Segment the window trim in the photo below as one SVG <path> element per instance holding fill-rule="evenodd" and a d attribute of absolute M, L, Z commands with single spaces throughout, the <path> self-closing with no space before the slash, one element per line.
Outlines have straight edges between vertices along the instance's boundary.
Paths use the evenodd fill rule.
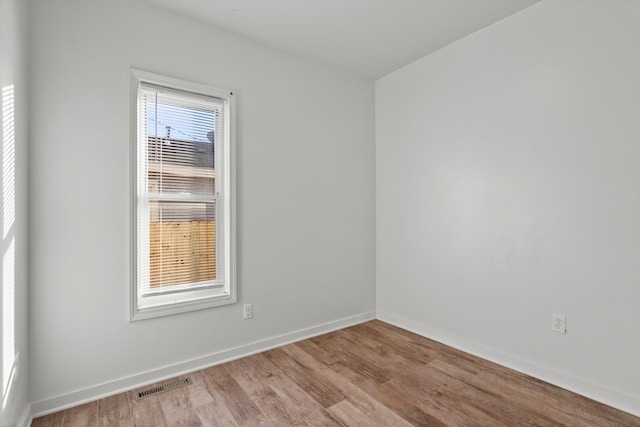
<path fill-rule="evenodd" d="M 236 303 L 236 182 L 235 175 L 236 171 L 235 156 L 236 121 L 235 117 L 236 107 L 236 98 L 234 92 L 198 83 L 193 83 L 132 68 L 130 73 L 130 206 L 130 233 L 130 321 L 135 321 Z M 223 188 L 224 208 L 223 227 L 224 231 L 223 250 L 225 255 L 224 266 L 225 278 L 222 291 L 213 296 L 203 292 L 198 288 L 188 292 L 181 292 L 181 296 L 189 295 L 193 297 L 178 301 L 166 302 L 161 305 L 140 308 L 138 298 L 138 202 L 138 89 L 141 82 L 192 93 L 196 95 L 205 95 L 221 99 L 224 103 L 225 113 L 225 128 L 224 149 Z"/>

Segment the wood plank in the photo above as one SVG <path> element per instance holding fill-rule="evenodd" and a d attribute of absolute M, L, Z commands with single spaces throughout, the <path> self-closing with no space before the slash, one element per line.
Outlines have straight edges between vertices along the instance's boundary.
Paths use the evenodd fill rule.
<path fill-rule="evenodd" d="M 375 369 L 377 372 L 375 379 L 377 383 L 382 383 L 397 377 L 404 375 L 417 367 L 425 366 L 422 362 L 411 360 L 399 354 L 395 353 L 392 346 L 380 346 L 364 337 L 350 335 L 344 331 L 339 331 L 313 341 L 329 352 L 336 352 L 353 361 L 357 360 L 362 364 L 360 368 L 354 367 L 353 370 L 367 376 L 364 372 L 368 369 Z"/>
<path fill-rule="evenodd" d="M 188 392 L 185 387 L 182 387 L 158 394 L 158 399 L 168 427 L 197 427 L 201 426 L 201 421 L 197 413 L 190 400 Z"/>
<path fill-rule="evenodd" d="M 265 381 L 261 377 L 252 367 L 251 363 L 241 360 L 227 364 L 227 368 L 230 373 L 255 404 L 264 410 L 274 424 L 279 425 L 283 425 L 298 426 L 305 425 L 304 420 L 311 412 L 311 408 L 307 406 L 302 406 L 303 411 L 291 410 L 287 410 L 287 405 L 279 397 L 275 390 Z M 296 405 L 289 405 L 289 409 L 296 409 Z"/>
<path fill-rule="evenodd" d="M 135 391 L 130 391 L 128 394 L 129 402 L 133 423 L 135 427 L 167 427 L 163 411 L 157 397 L 158 396 L 151 396 L 140 399 L 136 397 Z"/>
<path fill-rule="evenodd" d="M 195 408 L 202 406 L 215 403 L 221 400 L 221 398 L 217 397 L 213 389 L 210 389 L 210 383 L 207 382 L 202 372 L 198 371 L 188 375 L 192 382 L 192 384 L 185 388 L 189 394 L 189 398 L 192 404 Z"/>
<path fill-rule="evenodd" d="M 64 427 L 93 427 L 98 425 L 98 406 L 97 401 L 88 403 L 66 410 L 64 416 Z"/>
<path fill-rule="evenodd" d="M 354 427 L 367 427 L 377 425 L 379 421 L 370 417 L 347 400 L 343 400 L 327 409 L 333 416 L 347 426 Z"/>
<path fill-rule="evenodd" d="M 431 347 L 425 345 L 425 338 L 421 337 L 416 337 L 415 339 L 411 339 L 403 335 L 395 333 L 385 329 L 376 328 L 368 323 L 358 324 L 343 331 L 353 337 L 368 338 L 371 342 L 378 343 L 383 342 L 388 343 L 395 353 L 415 362 L 428 363 L 439 353 Z"/>
<path fill-rule="evenodd" d="M 349 402 L 366 413 L 372 412 L 375 413 L 379 420 L 388 420 L 389 425 L 403 425 L 405 423 L 402 417 L 385 407 L 361 389 L 335 372 L 318 360 L 311 354 L 304 352 L 298 344 L 287 346 L 283 350 L 292 358 L 319 377 L 323 378 L 327 383 L 342 391 L 342 393 Z M 373 390 L 380 390 L 381 386 L 377 383 L 373 383 L 367 382 Z M 419 418 L 426 419 L 432 419 L 425 414 Z"/>
<path fill-rule="evenodd" d="M 381 425 L 398 426 L 410 426 L 404 419 L 367 394 L 363 389 L 379 386 L 382 381 L 386 381 L 385 377 L 374 378 L 368 373 L 362 373 L 358 368 L 358 363 L 348 359 L 358 359 L 349 355 L 332 354 L 309 340 L 297 342 L 296 346 L 325 366 L 326 370 L 322 370 L 322 375 L 327 377 L 336 387 L 340 389 L 348 402 L 363 412 L 372 415 Z M 366 384 L 366 387 L 359 387 L 358 384 Z M 329 374 L 328 370 L 332 370 L 333 374 Z"/>
<path fill-rule="evenodd" d="M 222 397 L 216 392 L 211 383 L 207 381 L 202 371 L 198 371 L 189 375 L 193 383 L 185 389 L 189 392 L 190 399 L 200 420 L 204 426 L 232 426 L 237 424 L 231 413 L 227 407 Z"/>
<path fill-rule="evenodd" d="M 370 384 L 357 383 L 378 400 L 391 408 L 410 422 L 420 424 L 426 422 L 433 424 L 447 420 L 467 424 L 473 420 L 463 412 L 452 411 L 440 404 L 438 400 L 442 393 L 436 388 L 420 383 L 420 377 L 415 374 L 416 370 L 424 368 L 424 364 L 417 361 L 408 361 L 405 357 L 395 353 L 393 345 L 381 350 L 375 342 L 366 342 L 367 338 L 361 336 L 356 338 L 347 336 L 347 341 L 341 344 L 341 340 L 345 339 L 345 331 L 339 331 L 328 335 L 312 339 L 313 343 L 318 343 L 325 346 L 333 352 L 346 351 L 361 354 L 371 362 L 375 364 L 386 365 L 390 376 L 397 378 L 404 382 L 402 387 L 398 386 L 398 380 L 393 380 L 385 384 L 384 388 L 377 388 Z M 413 385 L 413 392 L 420 393 L 421 399 L 414 398 L 414 393 L 406 394 L 402 391 L 409 385 Z M 410 404 L 410 408 L 403 408 L 402 404 L 397 402 L 397 395 L 404 396 L 405 404 Z M 500 425 L 501 423 L 496 420 L 493 424 Z M 484 419 L 490 418 L 485 414 Z M 482 415 L 482 411 L 475 414 Z M 467 412 L 471 412 L 469 407 Z"/>
<path fill-rule="evenodd" d="M 338 352 L 333 352 L 327 351 L 324 347 L 319 345 L 323 343 L 322 340 L 316 341 L 307 340 L 302 343 L 301 348 L 307 352 L 314 355 L 314 357 L 327 366 L 338 375 L 344 378 L 346 381 L 363 390 L 374 388 L 391 379 L 383 375 L 376 378 L 372 378 L 364 373 L 362 369 L 358 366 L 353 366 L 356 362 L 355 356 Z"/>
<path fill-rule="evenodd" d="M 294 357 L 292 357 L 290 353 L 294 345 L 290 345 L 274 350 L 268 351 L 264 353 L 265 357 L 277 366 L 290 378 L 325 408 L 329 407 L 345 399 L 345 397 L 340 390 L 320 375 L 319 375 L 309 366 Z"/>
<path fill-rule="evenodd" d="M 549 407 L 580 421 L 583 425 L 614 426 L 632 426 L 636 427 L 640 425 L 638 418 L 615 409 L 603 404 L 578 395 L 540 380 L 533 378 L 509 369 L 503 369 L 499 371 L 482 371 L 477 375 L 480 379 L 504 388 L 508 392 L 524 396 L 530 401 L 534 401 L 542 407 Z"/>
<path fill-rule="evenodd" d="M 534 424 L 538 426 L 555 426 L 559 422 L 563 424 L 573 420 L 562 418 L 554 420 L 549 412 L 545 411 L 541 413 L 535 408 L 516 396 L 482 381 L 478 380 L 475 376 L 453 366 L 440 361 L 436 360 L 429 365 L 435 369 L 430 370 L 429 377 L 433 382 L 446 383 L 449 387 L 449 393 L 453 393 L 472 402 L 478 407 L 482 407 L 494 417 L 523 425 L 528 424 Z M 527 404 L 519 407 L 518 404 Z M 455 375 L 460 373 L 461 377 Z M 556 416 L 562 415 L 555 413 Z"/>
<path fill-rule="evenodd" d="M 399 370 L 394 373 L 396 379 L 402 381 L 404 388 L 410 386 L 412 390 L 423 398 L 430 398 L 434 401 L 438 400 L 450 403 L 451 399 L 442 395 L 446 388 L 435 387 L 427 378 L 421 376 L 417 370 L 426 367 L 421 363 L 416 363 L 405 371 Z M 454 414 L 448 419 L 459 418 L 466 418 L 459 415 L 464 414 L 468 415 L 464 422 L 469 422 L 468 418 L 479 421 L 482 420 L 488 421 L 486 425 L 492 425 L 497 426 L 504 425 L 494 418 L 489 417 L 483 412 L 471 407 L 462 401 L 457 401 L 458 406 L 466 409 L 466 411 L 461 411 L 461 414 Z M 376 395 L 380 398 L 388 402 L 388 397 L 380 394 L 380 390 L 375 390 L 375 385 L 368 382 L 361 377 L 357 378 L 342 369 L 341 374 L 349 377 L 355 383 L 365 390 Z M 322 343 L 322 337 L 318 339 L 314 339 L 314 341 Z M 420 402 L 414 402 L 416 407 L 421 406 Z M 336 347 L 331 349 L 336 352 Z M 385 363 L 382 359 L 379 363 Z M 441 408 L 437 412 L 443 412 Z M 425 412 L 430 412 L 426 409 Z"/>
<path fill-rule="evenodd" d="M 377 388 L 388 379 L 381 374 L 378 378 L 371 376 L 368 368 L 363 369 L 358 363 L 366 363 L 356 356 L 345 352 L 328 352 L 310 340 L 305 340 L 295 345 L 334 372 L 334 376 L 325 373 L 344 393 L 348 402 L 363 412 L 370 415 L 382 425 L 407 426 L 412 425 L 370 396 L 364 390 Z"/>
<path fill-rule="evenodd" d="M 213 403 L 209 404 L 205 404 L 196 408 L 196 411 L 204 427 L 209 427 L 238 426 L 239 424 L 235 420 L 225 405 L 217 405 Z"/>
<path fill-rule="evenodd" d="M 414 425 L 437 426 L 443 426 L 444 424 L 434 417 L 426 413 L 424 410 L 414 403 L 409 401 L 405 398 L 404 393 L 389 381 L 380 386 L 372 389 L 368 389 L 367 392 L 373 398 L 408 422 Z"/>
<path fill-rule="evenodd" d="M 101 427 L 133 427 L 133 422 L 129 405 L 129 401 L 127 393 L 122 393 L 117 395 L 105 398 L 98 401 L 98 425 Z"/>
<path fill-rule="evenodd" d="M 458 395 L 447 392 L 447 384 L 438 384 L 433 382 L 429 376 L 420 376 L 416 373 L 416 380 L 408 382 L 405 377 L 391 380 L 388 384 L 401 391 L 403 398 L 445 424 L 460 425 L 486 425 L 498 427 L 509 425 L 497 415 L 487 411 L 483 411 L 465 403 L 465 400 Z"/>
<path fill-rule="evenodd" d="M 355 326 L 378 331 L 380 335 L 375 339 L 380 339 L 382 343 L 386 341 L 388 337 L 396 335 L 408 340 L 441 360 L 465 360 L 469 362 L 469 366 L 474 373 L 487 369 L 493 369 L 496 365 L 485 360 L 440 343 L 418 335 L 414 333 L 377 320 L 375 320 Z"/>
<path fill-rule="evenodd" d="M 329 425 L 332 421 L 320 404 L 262 355 L 256 355 L 227 364 L 227 369 L 257 405 L 265 410 L 265 412 L 276 425 L 307 425 L 307 420 L 312 419 Z"/>
<path fill-rule="evenodd" d="M 316 341 L 310 340 L 299 342 L 297 346 L 320 361 L 324 364 L 331 367 L 347 368 L 363 377 L 368 378 L 377 383 L 384 383 L 390 379 L 388 372 L 384 367 L 376 363 L 373 363 L 349 351 L 345 348 L 340 346 L 340 344 L 335 345 L 326 337 L 319 337 Z M 331 352 L 316 343 L 324 343 L 327 348 L 332 348 Z"/>
<path fill-rule="evenodd" d="M 230 374 L 224 365 L 219 365 L 202 371 L 205 377 L 205 381 L 214 389 L 218 392 L 226 406 L 238 424 L 245 425 L 273 425 L 269 418 L 256 406 L 250 398 Z"/>

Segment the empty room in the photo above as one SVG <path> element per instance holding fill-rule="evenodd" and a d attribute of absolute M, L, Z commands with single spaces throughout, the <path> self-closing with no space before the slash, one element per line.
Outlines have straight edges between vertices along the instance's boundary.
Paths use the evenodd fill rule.
<path fill-rule="evenodd" d="M 0 85 L 2 89 L 1 211 L 1 427 L 136 426 L 522 426 L 640 426 L 640 0 L 0 0 Z"/>

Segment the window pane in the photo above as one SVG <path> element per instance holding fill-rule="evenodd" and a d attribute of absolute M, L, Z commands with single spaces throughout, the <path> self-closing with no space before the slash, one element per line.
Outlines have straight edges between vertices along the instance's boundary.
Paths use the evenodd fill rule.
<path fill-rule="evenodd" d="M 201 282 L 212 281 L 216 279 L 215 229 L 215 202 L 204 203 L 198 202 L 150 201 L 149 206 L 150 222 L 149 226 L 150 242 L 149 264 L 150 268 L 149 286 L 151 291 L 156 291 L 163 287 L 179 285 L 195 284 Z"/>
<path fill-rule="evenodd" d="M 213 144 L 207 143 L 195 143 L 180 141 L 171 141 L 150 137 L 148 144 L 148 192 L 161 193 L 214 194 L 215 182 L 213 164 Z"/>
<path fill-rule="evenodd" d="M 196 102 L 191 95 L 179 95 L 173 92 L 164 92 L 154 89 L 144 89 L 141 94 L 143 102 L 142 106 L 145 119 L 144 125 L 147 145 L 146 154 L 146 166 L 148 171 L 147 192 L 159 193 L 213 194 L 215 186 L 214 177 L 216 136 L 223 126 L 216 126 L 221 116 L 221 104 L 217 102 L 207 102 L 201 100 L 198 107 L 193 106 Z"/>
<path fill-rule="evenodd" d="M 195 100 L 192 94 L 179 95 L 174 92 L 166 92 L 151 90 L 146 93 L 148 98 L 147 111 L 148 123 L 147 127 L 149 136 L 154 137 L 187 141 L 195 141 L 207 143 L 213 142 L 211 133 L 215 128 L 215 113 L 218 108 L 217 103 L 212 103 L 210 108 L 203 108 L 202 103 Z M 198 107 L 194 106 L 196 102 Z"/>

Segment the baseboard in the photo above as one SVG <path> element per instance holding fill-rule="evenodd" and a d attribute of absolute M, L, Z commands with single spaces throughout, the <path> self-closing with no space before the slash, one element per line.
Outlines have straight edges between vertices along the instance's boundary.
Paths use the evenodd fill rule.
<path fill-rule="evenodd" d="M 33 418 L 32 415 L 32 406 L 28 405 L 23 412 L 22 416 L 19 419 L 16 425 L 16 426 L 23 427 L 30 427 Z"/>
<path fill-rule="evenodd" d="M 590 382 L 544 366 L 536 364 L 513 355 L 478 343 L 463 337 L 448 333 L 421 323 L 413 321 L 391 313 L 377 311 L 377 319 L 457 349 L 523 373 L 530 376 L 605 404 L 640 417 L 640 398 L 615 391 L 604 386 Z"/>
<path fill-rule="evenodd" d="M 360 314 L 302 329 L 261 340 L 189 360 L 129 376 L 105 383 L 89 387 L 32 403 L 31 410 L 35 417 L 44 415 L 79 405 L 167 379 L 244 357 L 295 342 L 375 319 L 375 312 L 366 312 Z"/>

